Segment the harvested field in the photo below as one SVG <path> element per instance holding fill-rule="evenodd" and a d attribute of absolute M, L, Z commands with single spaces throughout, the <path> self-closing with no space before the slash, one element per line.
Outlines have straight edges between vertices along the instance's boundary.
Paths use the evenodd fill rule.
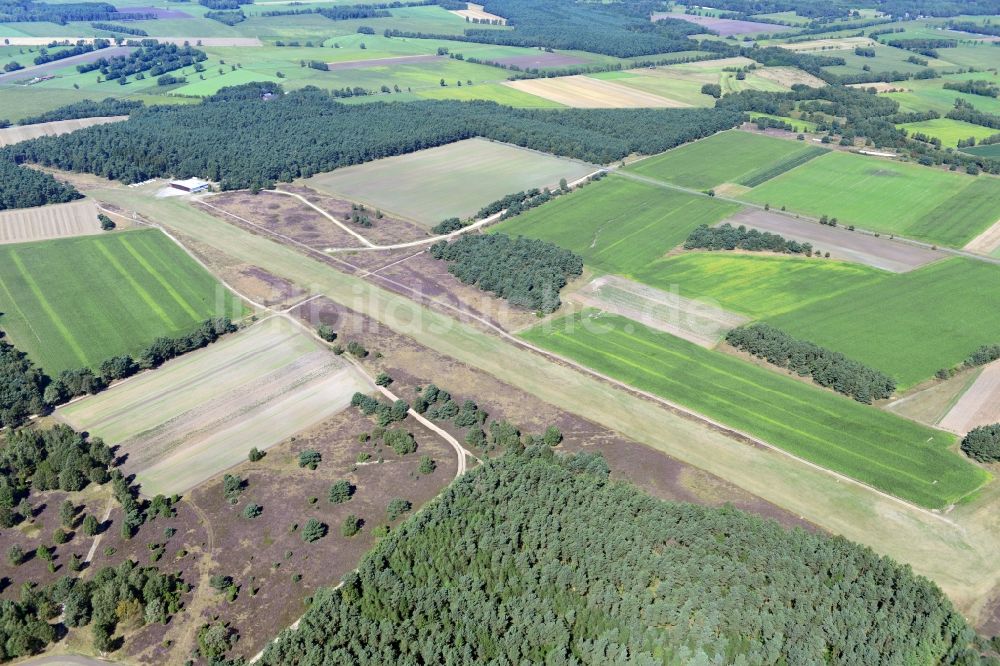
<path fill-rule="evenodd" d="M 900 93 L 911 92 L 911 89 L 904 87 L 898 83 L 880 82 L 872 82 L 868 83 L 849 84 L 845 87 L 857 88 L 866 90 L 873 89 L 878 93 L 885 93 L 898 92 Z"/>
<path fill-rule="evenodd" d="M 356 390 L 368 390 L 364 377 L 283 317 L 273 317 L 198 351 L 186 355 L 153 372 L 144 373 L 105 392 L 65 406 L 56 414 L 75 428 L 89 432 L 121 447 L 126 456 L 124 470 L 136 474 L 144 495 L 182 493 L 244 459 L 251 445 L 262 450 L 341 411 Z"/>
<path fill-rule="evenodd" d="M 655 12 L 650 16 L 653 22 L 665 19 L 672 19 L 681 20 L 701 26 L 724 37 L 735 35 L 769 32 L 779 32 L 787 30 L 787 26 L 760 22 L 726 19 L 707 16 L 702 16 L 671 12 Z"/>
<path fill-rule="evenodd" d="M 6 83 L 30 79 L 36 76 L 47 74 L 62 69 L 75 67 L 77 65 L 92 62 L 99 59 L 130 54 L 134 49 L 130 47 L 119 47 L 113 46 L 107 48 L 69 57 L 44 64 L 32 66 L 13 72 L 0 74 L 0 83 Z M 51 43 L 51 39 L 44 44 Z"/>
<path fill-rule="evenodd" d="M 939 426 L 963 436 L 976 427 L 1000 422 L 1000 362 L 993 362 L 985 367 L 974 382 L 945 416 L 940 421 Z"/>
<path fill-rule="evenodd" d="M 129 116 L 108 116 L 55 121 L 22 126 L 16 126 L 0 129 L 0 147 L 11 145 L 27 140 L 44 136 L 54 136 L 69 133 L 87 127 L 126 120 Z"/>
<path fill-rule="evenodd" d="M 511 193 L 534 188 L 555 187 L 562 177 L 571 182 L 597 170 L 593 165 L 484 139 L 476 138 L 320 174 L 300 182 L 321 192 L 364 204 L 430 226 L 450 217 L 465 218 L 475 214 L 482 207 Z"/>
<path fill-rule="evenodd" d="M 194 18 L 192 15 L 180 10 L 176 9 L 146 6 L 141 7 L 129 6 L 117 6 L 116 10 L 118 14 L 139 14 L 154 15 L 156 19 L 190 19 Z M 127 16 L 121 20 L 130 20 Z"/>
<path fill-rule="evenodd" d="M 506 86 L 574 108 L 676 108 L 685 107 L 690 105 L 639 90 L 611 81 L 581 75 L 564 77 L 532 79 L 504 82 Z"/>
<path fill-rule="evenodd" d="M 538 69 L 562 67 L 588 63 L 585 59 L 569 55 L 551 52 L 540 51 L 536 54 L 498 58 L 491 60 L 501 65 L 514 66 L 524 69 Z"/>
<path fill-rule="evenodd" d="M 0 211 L 0 244 L 18 243 L 72 236 L 77 236 L 103 233 L 97 218 L 98 210 L 92 200 L 81 200 L 73 202 L 26 209 Z"/>
<path fill-rule="evenodd" d="M 682 297 L 676 290 L 668 292 L 615 276 L 601 276 L 570 296 L 578 303 L 628 318 L 707 348 L 713 347 L 727 331 L 748 322 L 748 318 L 726 311 L 707 301 Z"/>
<path fill-rule="evenodd" d="M 883 409 L 920 423 L 936 427 L 977 379 L 983 367 L 965 368 L 946 380 L 933 379 L 922 384 L 900 397 L 891 400 L 882 405 Z"/>
<path fill-rule="evenodd" d="M 773 82 L 781 86 L 789 89 L 794 85 L 800 84 L 818 88 L 824 87 L 826 83 L 817 77 L 802 70 L 795 67 L 789 67 L 780 66 L 776 67 L 764 67 L 754 70 L 754 75 Z"/>
<path fill-rule="evenodd" d="M 485 11 L 483 5 L 471 3 L 467 3 L 467 9 L 463 10 L 451 10 L 452 13 L 467 19 L 475 19 L 481 22 L 484 21 L 491 22 L 495 21 L 505 25 L 507 20 L 503 17 Z"/>
<path fill-rule="evenodd" d="M 858 47 L 866 47 L 875 45 L 878 43 L 867 37 L 847 37 L 845 38 L 829 38 L 812 40 L 794 43 L 781 44 L 780 47 L 790 51 L 803 52 L 839 50 L 852 50 Z"/>
<path fill-rule="evenodd" d="M 365 60 L 343 61 L 327 63 L 329 71 L 350 70 L 383 67 L 390 67 L 394 65 L 409 64 L 417 64 L 431 62 L 437 62 L 448 59 L 447 56 L 429 55 L 412 55 L 370 59 Z"/>
<path fill-rule="evenodd" d="M 898 273 L 908 272 L 944 257 L 942 252 L 902 242 L 850 231 L 843 227 L 832 227 L 795 219 L 778 213 L 756 209 L 746 209 L 723 221 L 736 226 L 741 225 L 776 234 L 802 242 L 808 242 L 823 253 L 829 251 L 833 258 L 847 260 Z"/>
<path fill-rule="evenodd" d="M 965 250 L 975 252 L 986 254 L 992 254 L 1000 248 L 1000 220 L 999 220 L 967 244 L 964 248 Z"/>

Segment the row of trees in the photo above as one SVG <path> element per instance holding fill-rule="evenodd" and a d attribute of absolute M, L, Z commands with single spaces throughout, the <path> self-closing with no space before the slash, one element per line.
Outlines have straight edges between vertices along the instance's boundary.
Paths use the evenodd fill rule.
<path fill-rule="evenodd" d="M 108 80 L 120 79 L 140 72 L 156 76 L 204 61 L 208 58 L 204 52 L 188 45 L 180 46 L 170 43 L 160 43 L 155 40 L 140 40 L 141 46 L 127 56 L 117 56 L 109 58 L 101 58 L 92 62 L 78 65 L 77 70 L 82 73 L 97 70 Z"/>
<path fill-rule="evenodd" d="M 809 243 L 802 243 L 792 240 L 788 240 L 779 235 L 748 228 L 743 225 L 735 227 L 728 223 L 715 227 L 701 225 L 694 230 L 684 243 L 685 249 L 730 250 L 765 251 L 783 253 L 811 255 L 813 246 Z"/>
<path fill-rule="evenodd" d="M 544 313 L 554 312 L 561 304 L 559 293 L 569 279 L 582 274 L 583 264 L 582 258 L 574 253 L 546 241 L 521 237 L 513 238 L 504 234 L 466 235 L 450 243 L 442 241 L 430 246 L 431 257 L 449 262 L 448 270 L 464 283 L 471 284 L 506 300 L 519 307 Z"/>
<path fill-rule="evenodd" d="M 631 486 L 609 481 L 606 462 L 590 453 L 561 458 L 543 445 L 491 461 L 456 480 L 441 496 L 388 535 L 336 589 L 319 589 L 296 631 L 283 633 L 263 654 L 261 665 L 431 663 L 713 663 L 718 658 L 731 663 L 975 663 L 974 633 L 939 589 L 909 569 L 845 539 L 783 527 L 730 508 L 711 508 L 656 500 Z"/>
<path fill-rule="evenodd" d="M 868 404 L 875 400 L 891 397 L 896 387 L 895 380 L 882 372 L 808 341 L 796 339 L 783 331 L 763 323 L 755 323 L 748 326 L 731 329 L 726 336 L 726 341 L 735 348 L 767 361 L 777 366 L 789 369 L 803 376 L 809 376 L 818 384 L 849 396 L 860 402 Z"/>
<path fill-rule="evenodd" d="M 149 35 L 146 31 L 142 29 L 115 23 L 101 22 L 91 22 L 91 27 L 98 30 L 136 36 L 140 36 L 144 37 Z"/>
<path fill-rule="evenodd" d="M 108 97 L 101 101 L 85 100 L 60 107 L 37 115 L 25 117 L 18 121 L 17 125 L 26 125 L 63 120 L 107 116 L 126 115 L 144 106 L 142 101 L 124 99 Z"/>
<path fill-rule="evenodd" d="M 279 85 L 250 84 L 223 91 L 197 105 L 164 105 L 134 111 L 128 121 L 92 127 L 56 137 L 44 137 L 5 148 L 0 155 L 134 183 L 154 177 L 197 177 L 220 182 L 223 189 L 262 187 L 384 157 L 401 154 L 478 136 L 597 163 L 608 163 L 634 153 L 653 154 L 737 125 L 743 114 L 734 109 L 571 109 L 557 113 L 541 110 L 515 109 L 490 102 L 428 101 L 343 106 L 329 93 L 312 87 L 282 95 Z M 270 100 L 261 99 L 267 92 L 274 95 Z"/>
<path fill-rule="evenodd" d="M 996 98 L 1000 93 L 1000 89 L 992 82 L 985 80 L 968 80 L 964 81 L 949 81 L 944 83 L 943 88 L 970 94 Z"/>
<path fill-rule="evenodd" d="M 113 20 L 120 16 L 114 5 L 104 2 L 83 2 L 49 3 L 32 0 L 0 0 L 0 23 L 13 22 L 50 22 L 64 25 L 70 21 L 94 21 Z M 129 17 L 136 19 L 156 18 L 154 14 L 130 14 Z"/>
<path fill-rule="evenodd" d="M 91 43 L 80 41 L 73 46 L 57 51 L 51 52 L 44 48 L 40 50 L 39 55 L 35 57 L 33 61 L 35 65 L 40 65 L 60 60 L 106 48 L 110 45 L 110 41 L 103 39 L 96 39 Z"/>

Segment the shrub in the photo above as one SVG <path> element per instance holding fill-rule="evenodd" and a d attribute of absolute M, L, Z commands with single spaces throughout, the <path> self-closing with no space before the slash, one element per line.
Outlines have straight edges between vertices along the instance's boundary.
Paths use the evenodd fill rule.
<path fill-rule="evenodd" d="M 311 470 L 315 470 L 322 459 L 321 455 L 318 451 L 312 450 L 307 450 L 300 452 L 298 463 L 300 468 L 304 468 L 308 467 Z"/>
<path fill-rule="evenodd" d="M 346 537 L 351 537 L 360 532 L 361 526 L 361 521 L 355 514 L 350 514 L 344 520 L 341 527 L 341 534 Z"/>
<path fill-rule="evenodd" d="M 980 462 L 993 462 L 1000 461 L 1000 424 L 993 424 L 977 427 L 968 433 L 961 443 L 961 449 L 970 457 Z"/>
<path fill-rule="evenodd" d="M 248 453 L 248 460 L 251 462 L 257 462 L 264 458 L 266 454 L 264 451 L 261 451 L 254 446 Z"/>
<path fill-rule="evenodd" d="M 317 334 L 324 340 L 328 342 L 333 342 L 337 339 L 337 334 L 331 326 L 327 325 L 322 325 L 317 328 Z"/>
<path fill-rule="evenodd" d="M 312 543 L 326 536 L 328 529 L 327 525 L 314 518 L 310 518 L 302 528 L 301 535 L 302 540 L 308 543 Z"/>
<path fill-rule="evenodd" d="M 420 460 L 420 464 L 418 470 L 420 473 L 425 475 L 430 474 L 434 472 L 436 468 L 436 464 L 434 460 L 428 455 L 423 455 Z"/>
<path fill-rule="evenodd" d="M 248 519 L 254 519 L 260 516 L 263 510 L 261 506 L 255 503 L 249 503 L 245 508 L 242 515 Z"/>
<path fill-rule="evenodd" d="M 354 487 L 346 480 L 340 480 L 333 484 L 330 488 L 328 496 L 329 502 L 335 504 L 343 503 L 350 500 L 354 493 Z"/>
<path fill-rule="evenodd" d="M 412 504 L 407 500 L 400 498 L 393 498 L 389 503 L 387 507 L 387 517 L 390 522 L 396 519 L 404 513 L 409 512 L 412 508 Z"/>

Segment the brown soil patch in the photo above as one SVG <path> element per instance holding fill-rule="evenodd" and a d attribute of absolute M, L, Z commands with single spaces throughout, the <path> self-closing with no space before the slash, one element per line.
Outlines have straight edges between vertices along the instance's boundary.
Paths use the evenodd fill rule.
<path fill-rule="evenodd" d="M 455 14 L 464 18 L 472 19 L 476 19 L 480 21 L 494 22 L 498 22 L 503 25 L 506 25 L 506 19 L 498 15 L 486 12 L 482 4 L 467 3 L 467 9 L 463 10 L 451 10 L 451 13 Z"/>
<path fill-rule="evenodd" d="M 959 399 L 969 388 L 979 375 L 981 368 L 963 370 L 947 380 L 931 379 L 911 389 L 905 394 L 892 401 L 884 401 L 882 408 L 899 415 L 937 428 L 941 420 L 955 405 Z"/>
<path fill-rule="evenodd" d="M 820 79 L 802 70 L 795 67 L 765 67 L 754 70 L 754 73 L 759 77 L 773 82 L 790 89 L 793 85 L 801 84 L 816 88 L 824 87 L 826 83 Z"/>
<path fill-rule="evenodd" d="M 968 251 L 986 254 L 991 254 L 1000 247 L 1000 221 L 999 220 L 967 244 L 963 249 Z"/>
<path fill-rule="evenodd" d="M 16 126 L 0 129 L 0 146 L 8 146 L 27 140 L 44 136 L 54 136 L 68 133 L 91 126 L 104 124 L 126 120 L 129 116 L 109 116 L 56 121 L 20 126 Z M 64 63 L 70 58 L 56 62 Z M 3 82 L 3 76 L 0 74 L 0 82 Z"/>
<path fill-rule="evenodd" d="M 842 227 L 830 227 L 798 219 L 772 211 L 765 211 L 757 209 L 746 209 L 722 221 L 737 226 L 743 225 L 799 241 L 812 243 L 815 249 L 830 252 L 832 257 L 856 262 L 899 273 L 908 272 L 944 257 L 941 252 L 891 239 L 850 231 Z"/>
<path fill-rule="evenodd" d="M 97 217 L 98 211 L 94 201 L 87 199 L 62 204 L 57 204 L 26 209 L 0 211 L 0 244 L 17 243 L 66 237 L 99 234 L 103 233 Z"/>
<path fill-rule="evenodd" d="M 959 434 L 964 435 L 976 427 L 1000 422 L 1000 362 L 994 362 L 984 367 L 975 381 L 941 420 L 939 425 L 943 428 Z"/>
<path fill-rule="evenodd" d="M 612 81 L 593 78 L 581 75 L 574 76 L 506 81 L 504 85 L 574 108 L 681 108 L 689 105 L 623 85 Z"/>

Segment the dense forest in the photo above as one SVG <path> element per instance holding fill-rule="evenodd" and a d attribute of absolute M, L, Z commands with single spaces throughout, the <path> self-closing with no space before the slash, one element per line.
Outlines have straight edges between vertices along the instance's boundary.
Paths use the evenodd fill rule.
<path fill-rule="evenodd" d="M 499 233 L 484 235 L 465 235 L 450 243 L 442 241 L 430 246 L 431 257 L 449 262 L 448 270 L 464 283 L 478 286 L 481 290 L 490 292 L 516 306 L 545 313 L 556 311 L 561 303 L 559 293 L 569 279 L 582 274 L 583 262 L 578 255 L 545 241 L 520 237 L 514 238 Z"/>
<path fill-rule="evenodd" d="M 160 43 L 153 39 L 144 39 L 139 42 L 140 47 L 128 55 L 103 58 L 77 66 L 77 70 L 82 73 L 99 70 L 106 80 L 119 79 L 142 72 L 154 77 L 184 67 L 207 60 L 207 55 L 202 51 L 189 46 L 180 46 L 170 43 Z"/>
<path fill-rule="evenodd" d="M 706 249 L 711 251 L 740 249 L 750 251 L 767 251 L 772 252 L 811 255 L 813 245 L 786 239 L 779 235 L 748 228 L 743 225 L 734 228 L 729 222 L 716 227 L 701 225 L 694 230 L 684 243 L 685 249 Z"/>
<path fill-rule="evenodd" d="M 740 109 L 581 109 L 558 111 L 515 109 L 488 102 L 425 101 L 406 103 L 339 104 L 331 94 L 312 87 L 262 100 L 262 92 L 280 91 L 279 87 L 251 84 L 221 91 L 198 105 L 157 106 L 133 111 L 128 121 L 91 127 L 60 136 L 35 139 L 2 149 L 0 156 L 104 176 L 131 184 L 155 177 L 198 177 L 220 182 L 223 189 L 263 187 L 333 169 L 478 136 L 597 163 L 608 163 L 634 153 L 656 153 L 737 125 L 744 118 Z"/>
<path fill-rule="evenodd" d="M 715 0 L 710 4 L 714 8 L 746 15 L 792 11 L 799 15 L 814 18 L 826 17 L 845 18 L 860 5 L 850 0 Z M 1000 0 L 977 0 L 973 3 L 966 0 L 873 0 L 863 5 L 896 18 L 923 16 L 945 17 L 964 15 L 987 15 L 1000 13 Z M 701 0 L 676 0 L 679 4 L 694 7 L 701 6 Z"/>
<path fill-rule="evenodd" d="M 634 0 L 630 2 L 586 3 L 569 0 L 483 0 L 485 11 L 505 18 L 512 30 L 502 30 L 475 28 L 467 29 L 462 36 L 429 34 L 392 30 L 385 33 L 390 36 L 436 38 L 516 46 L 579 50 L 619 57 L 629 57 L 692 50 L 692 43 L 686 36 L 707 32 L 704 28 L 685 21 L 670 19 L 653 23 L 648 19 L 651 12 L 662 8 L 663 3 L 647 0 Z M 453 9 L 454 3 L 446 0 L 442 3 Z"/>
<path fill-rule="evenodd" d="M 874 400 L 889 398 L 897 386 L 892 378 L 882 372 L 808 341 L 796 339 L 783 331 L 763 323 L 755 323 L 748 326 L 731 329 L 726 336 L 726 341 L 735 348 L 804 376 L 809 376 L 818 384 L 851 397 L 860 402 L 869 404 Z"/>
<path fill-rule="evenodd" d="M 51 22 L 59 24 L 65 24 L 70 21 L 102 21 L 111 20 L 121 17 L 114 5 L 104 2 L 78 2 L 56 3 L 35 2 L 34 0 L 0 0 L 0 22 Z M 133 13 L 128 16 L 133 19 L 156 18 L 155 14 Z"/>
<path fill-rule="evenodd" d="M 43 392 L 48 379 L 43 372 L 28 359 L 25 353 L 19 350 L 4 339 L 0 330 L 0 427 L 9 427 L 21 425 L 33 414 L 41 413 L 44 409 Z"/>
<path fill-rule="evenodd" d="M 81 194 L 70 185 L 62 183 L 49 174 L 33 169 L 18 166 L 11 161 L 0 156 L 0 210 L 31 207 L 54 203 L 62 203 L 81 198 Z"/>
<path fill-rule="evenodd" d="M 656 500 L 625 484 L 609 481 L 604 459 L 588 454 L 559 458 L 544 444 L 498 458 L 456 480 L 441 496 L 379 543 L 338 590 L 320 589 L 296 631 L 285 633 L 266 650 L 261 663 L 268 666 L 407 663 L 694 664 L 725 663 L 838 663 L 879 664 L 976 662 L 969 647 L 975 636 L 939 589 L 909 569 L 841 538 L 792 530 L 730 508 L 717 509 Z"/>

